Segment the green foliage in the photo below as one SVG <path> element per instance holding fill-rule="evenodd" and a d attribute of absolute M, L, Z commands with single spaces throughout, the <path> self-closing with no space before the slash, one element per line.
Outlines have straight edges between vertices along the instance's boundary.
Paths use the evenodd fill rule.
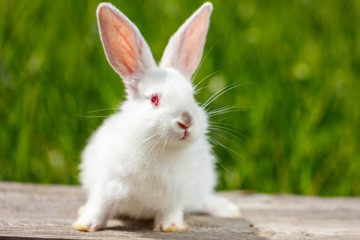
<path fill-rule="evenodd" d="M 213 131 L 212 135 L 220 144 L 214 147 L 219 159 L 219 189 L 251 189 L 264 192 L 287 192 L 303 194 L 336 195 L 360 195 L 360 64 L 360 1 L 313 1 L 309 0 L 277 1 L 250 0 L 234 1 L 213 0 L 214 10 L 205 52 L 209 52 L 195 78 L 196 84 L 209 74 L 221 70 L 201 83 L 202 91 L 197 97 L 202 103 L 218 90 L 233 83 L 246 83 L 224 94 L 209 106 L 209 110 L 232 106 L 247 106 L 246 110 L 227 113 L 211 118 L 227 132 Z M 0 0 L 0 180 L 25 181 L 48 183 L 77 183 L 79 156 L 89 137 L 104 118 L 91 118 L 82 116 L 109 115 L 113 111 L 91 112 L 95 110 L 116 107 L 124 97 L 123 83 L 106 61 L 99 38 L 95 14 L 98 1 L 49 0 Z M 158 62 L 169 38 L 193 11 L 201 5 L 203 1 L 185 0 L 164 0 L 132 1 L 121 0 L 112 2 L 137 25 L 152 49 L 154 57 Z"/>

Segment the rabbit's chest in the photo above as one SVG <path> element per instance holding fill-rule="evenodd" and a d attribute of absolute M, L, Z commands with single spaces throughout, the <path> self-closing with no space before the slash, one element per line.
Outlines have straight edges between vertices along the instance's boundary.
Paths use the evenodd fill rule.
<path fill-rule="evenodd" d="M 170 195 L 173 196 L 183 195 L 187 185 L 192 183 L 196 178 L 196 172 L 191 170 L 191 167 L 186 164 L 157 164 L 141 169 L 140 167 L 137 171 L 127 178 L 125 183 L 130 194 L 130 195 L 142 197 L 145 195 L 155 199 Z"/>
<path fill-rule="evenodd" d="M 136 185 L 138 189 L 139 188 L 144 188 L 144 190 L 150 189 L 151 190 L 155 189 L 159 190 L 167 188 L 170 185 L 175 186 L 185 182 L 187 182 L 187 180 L 192 174 L 187 167 L 183 166 L 159 165 L 158 166 L 154 166 L 150 168 L 143 169 L 139 169 L 136 174 L 132 174 L 132 185 Z"/>

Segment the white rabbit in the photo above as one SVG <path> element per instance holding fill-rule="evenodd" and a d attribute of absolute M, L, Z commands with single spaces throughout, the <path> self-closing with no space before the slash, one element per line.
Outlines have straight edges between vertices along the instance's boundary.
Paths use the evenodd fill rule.
<path fill-rule="evenodd" d="M 212 9 L 212 3 L 205 3 L 189 18 L 171 38 L 165 50 L 159 66 L 154 61 L 150 49 L 137 28 L 126 16 L 109 3 L 101 3 L 97 10 L 98 27 L 106 56 L 111 66 L 121 77 L 126 87 L 127 99 L 122 105 L 119 112 L 109 117 L 92 136 L 82 154 L 82 158 L 80 179 L 87 193 L 88 199 L 72 228 L 82 231 L 95 231 L 105 227 L 108 219 L 116 215 L 124 215 L 134 218 L 154 218 L 154 230 L 165 231 L 179 231 L 185 227 L 183 220 L 184 212 L 202 212 L 221 217 L 232 217 L 238 214 L 236 207 L 223 198 L 214 195 L 214 187 L 216 183 L 215 162 L 207 136 L 208 121 L 206 113 L 194 99 L 194 90 L 190 79 L 200 62 L 209 25 L 209 20 Z"/>

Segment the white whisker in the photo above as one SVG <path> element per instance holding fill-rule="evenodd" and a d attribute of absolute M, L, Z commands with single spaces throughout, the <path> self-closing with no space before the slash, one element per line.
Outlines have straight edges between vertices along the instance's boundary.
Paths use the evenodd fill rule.
<path fill-rule="evenodd" d="M 154 134 L 152 135 L 143 141 L 142 144 L 146 145 L 145 146 L 142 152 L 144 153 L 148 153 L 152 151 L 150 150 L 152 150 L 154 146 L 153 145 L 155 144 L 155 140 L 154 138 L 158 137 L 157 134 Z"/>
<path fill-rule="evenodd" d="M 109 116 L 89 116 L 79 115 L 75 115 L 76 117 L 87 118 L 106 118 Z"/>
<path fill-rule="evenodd" d="M 216 151 L 212 150 L 212 153 L 215 157 L 220 166 L 229 174 L 231 174 L 231 172 L 222 164 L 221 160 L 215 152 Z"/>
<path fill-rule="evenodd" d="M 202 105 L 204 109 L 214 101 L 222 95 L 231 90 L 244 84 L 246 83 L 237 84 L 239 83 L 235 83 L 221 89 L 215 93 L 207 100 Z"/>
<path fill-rule="evenodd" d="M 210 87 L 208 86 L 204 87 L 202 87 L 198 89 L 195 90 L 194 95 L 196 95 L 204 89 L 206 89 Z"/>
<path fill-rule="evenodd" d="M 224 107 L 216 109 L 213 110 L 208 112 L 208 116 L 211 117 L 224 114 L 232 112 L 237 112 L 242 111 L 246 109 L 248 109 L 248 107 L 244 106 L 240 106 L 242 107 Z"/>
<path fill-rule="evenodd" d="M 244 140 L 240 138 L 242 137 L 235 135 L 240 133 L 236 132 L 235 133 L 237 134 L 232 133 L 227 130 L 217 128 L 213 127 L 208 128 L 211 130 L 214 130 L 211 133 L 224 138 L 225 139 L 230 141 L 234 143 L 234 141 L 233 140 L 228 138 L 229 137 L 225 134 L 227 134 L 236 139 L 242 143 L 244 143 Z"/>
<path fill-rule="evenodd" d="M 230 153 L 232 153 L 238 156 L 243 159 L 245 158 L 242 155 L 228 147 L 223 144 L 214 138 L 210 137 L 209 139 L 213 144 L 218 145 L 222 147 Z"/>
<path fill-rule="evenodd" d="M 194 87 L 195 90 L 198 91 L 200 90 L 197 90 L 197 87 L 204 81 L 212 76 L 216 74 L 225 71 L 223 70 L 218 70 L 220 71 L 216 71 L 208 75 L 198 82 Z"/>
<path fill-rule="evenodd" d="M 203 63 L 206 59 L 211 50 L 220 42 L 220 38 L 219 40 L 217 40 L 207 52 L 203 58 L 202 59 L 194 74 L 193 75 L 192 79 L 191 80 L 192 84 L 194 80 L 195 79 L 197 74 Z"/>
<path fill-rule="evenodd" d="M 209 128 L 210 129 L 221 131 L 225 132 L 234 137 L 240 140 L 242 140 L 241 137 L 247 139 L 247 136 L 233 129 L 231 125 L 230 125 L 219 123 L 215 124 L 217 123 L 212 122 Z M 231 127 L 226 127 L 229 126 Z"/>
<path fill-rule="evenodd" d="M 104 108 L 106 109 L 101 109 L 90 111 L 87 113 L 92 113 L 104 111 L 117 110 L 119 110 L 119 108 Z"/>

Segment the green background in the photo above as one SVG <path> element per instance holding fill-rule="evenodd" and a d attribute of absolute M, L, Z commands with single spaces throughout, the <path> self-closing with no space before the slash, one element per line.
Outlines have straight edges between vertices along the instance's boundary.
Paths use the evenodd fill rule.
<path fill-rule="evenodd" d="M 219 189 L 247 189 L 264 192 L 286 192 L 299 194 L 336 195 L 360 195 L 360 29 L 360 1 L 343 0 L 321 1 L 301 0 L 257 1 L 253 0 L 227 1 L 215 0 L 211 23 L 205 50 L 208 54 L 195 79 L 195 84 L 211 73 L 217 72 L 202 82 L 203 91 L 196 96 L 200 102 L 204 102 L 218 90 L 234 83 L 244 84 L 224 94 L 209 106 L 209 110 L 225 107 L 242 106 L 243 110 L 212 117 L 212 121 L 220 121 L 222 125 L 210 135 L 220 143 L 214 147 L 219 159 Z M 71 0 L 0 0 L 0 180 L 73 184 L 77 183 L 79 156 L 88 138 L 104 118 L 95 116 L 108 116 L 115 111 L 91 111 L 116 107 L 124 99 L 123 83 L 107 62 L 99 39 L 95 13 L 99 1 Z M 155 59 L 159 61 L 169 38 L 177 29 L 203 2 L 191 0 L 151 0 L 143 1 L 113 0 L 113 4 L 126 14 L 139 28 L 152 50 Z"/>

